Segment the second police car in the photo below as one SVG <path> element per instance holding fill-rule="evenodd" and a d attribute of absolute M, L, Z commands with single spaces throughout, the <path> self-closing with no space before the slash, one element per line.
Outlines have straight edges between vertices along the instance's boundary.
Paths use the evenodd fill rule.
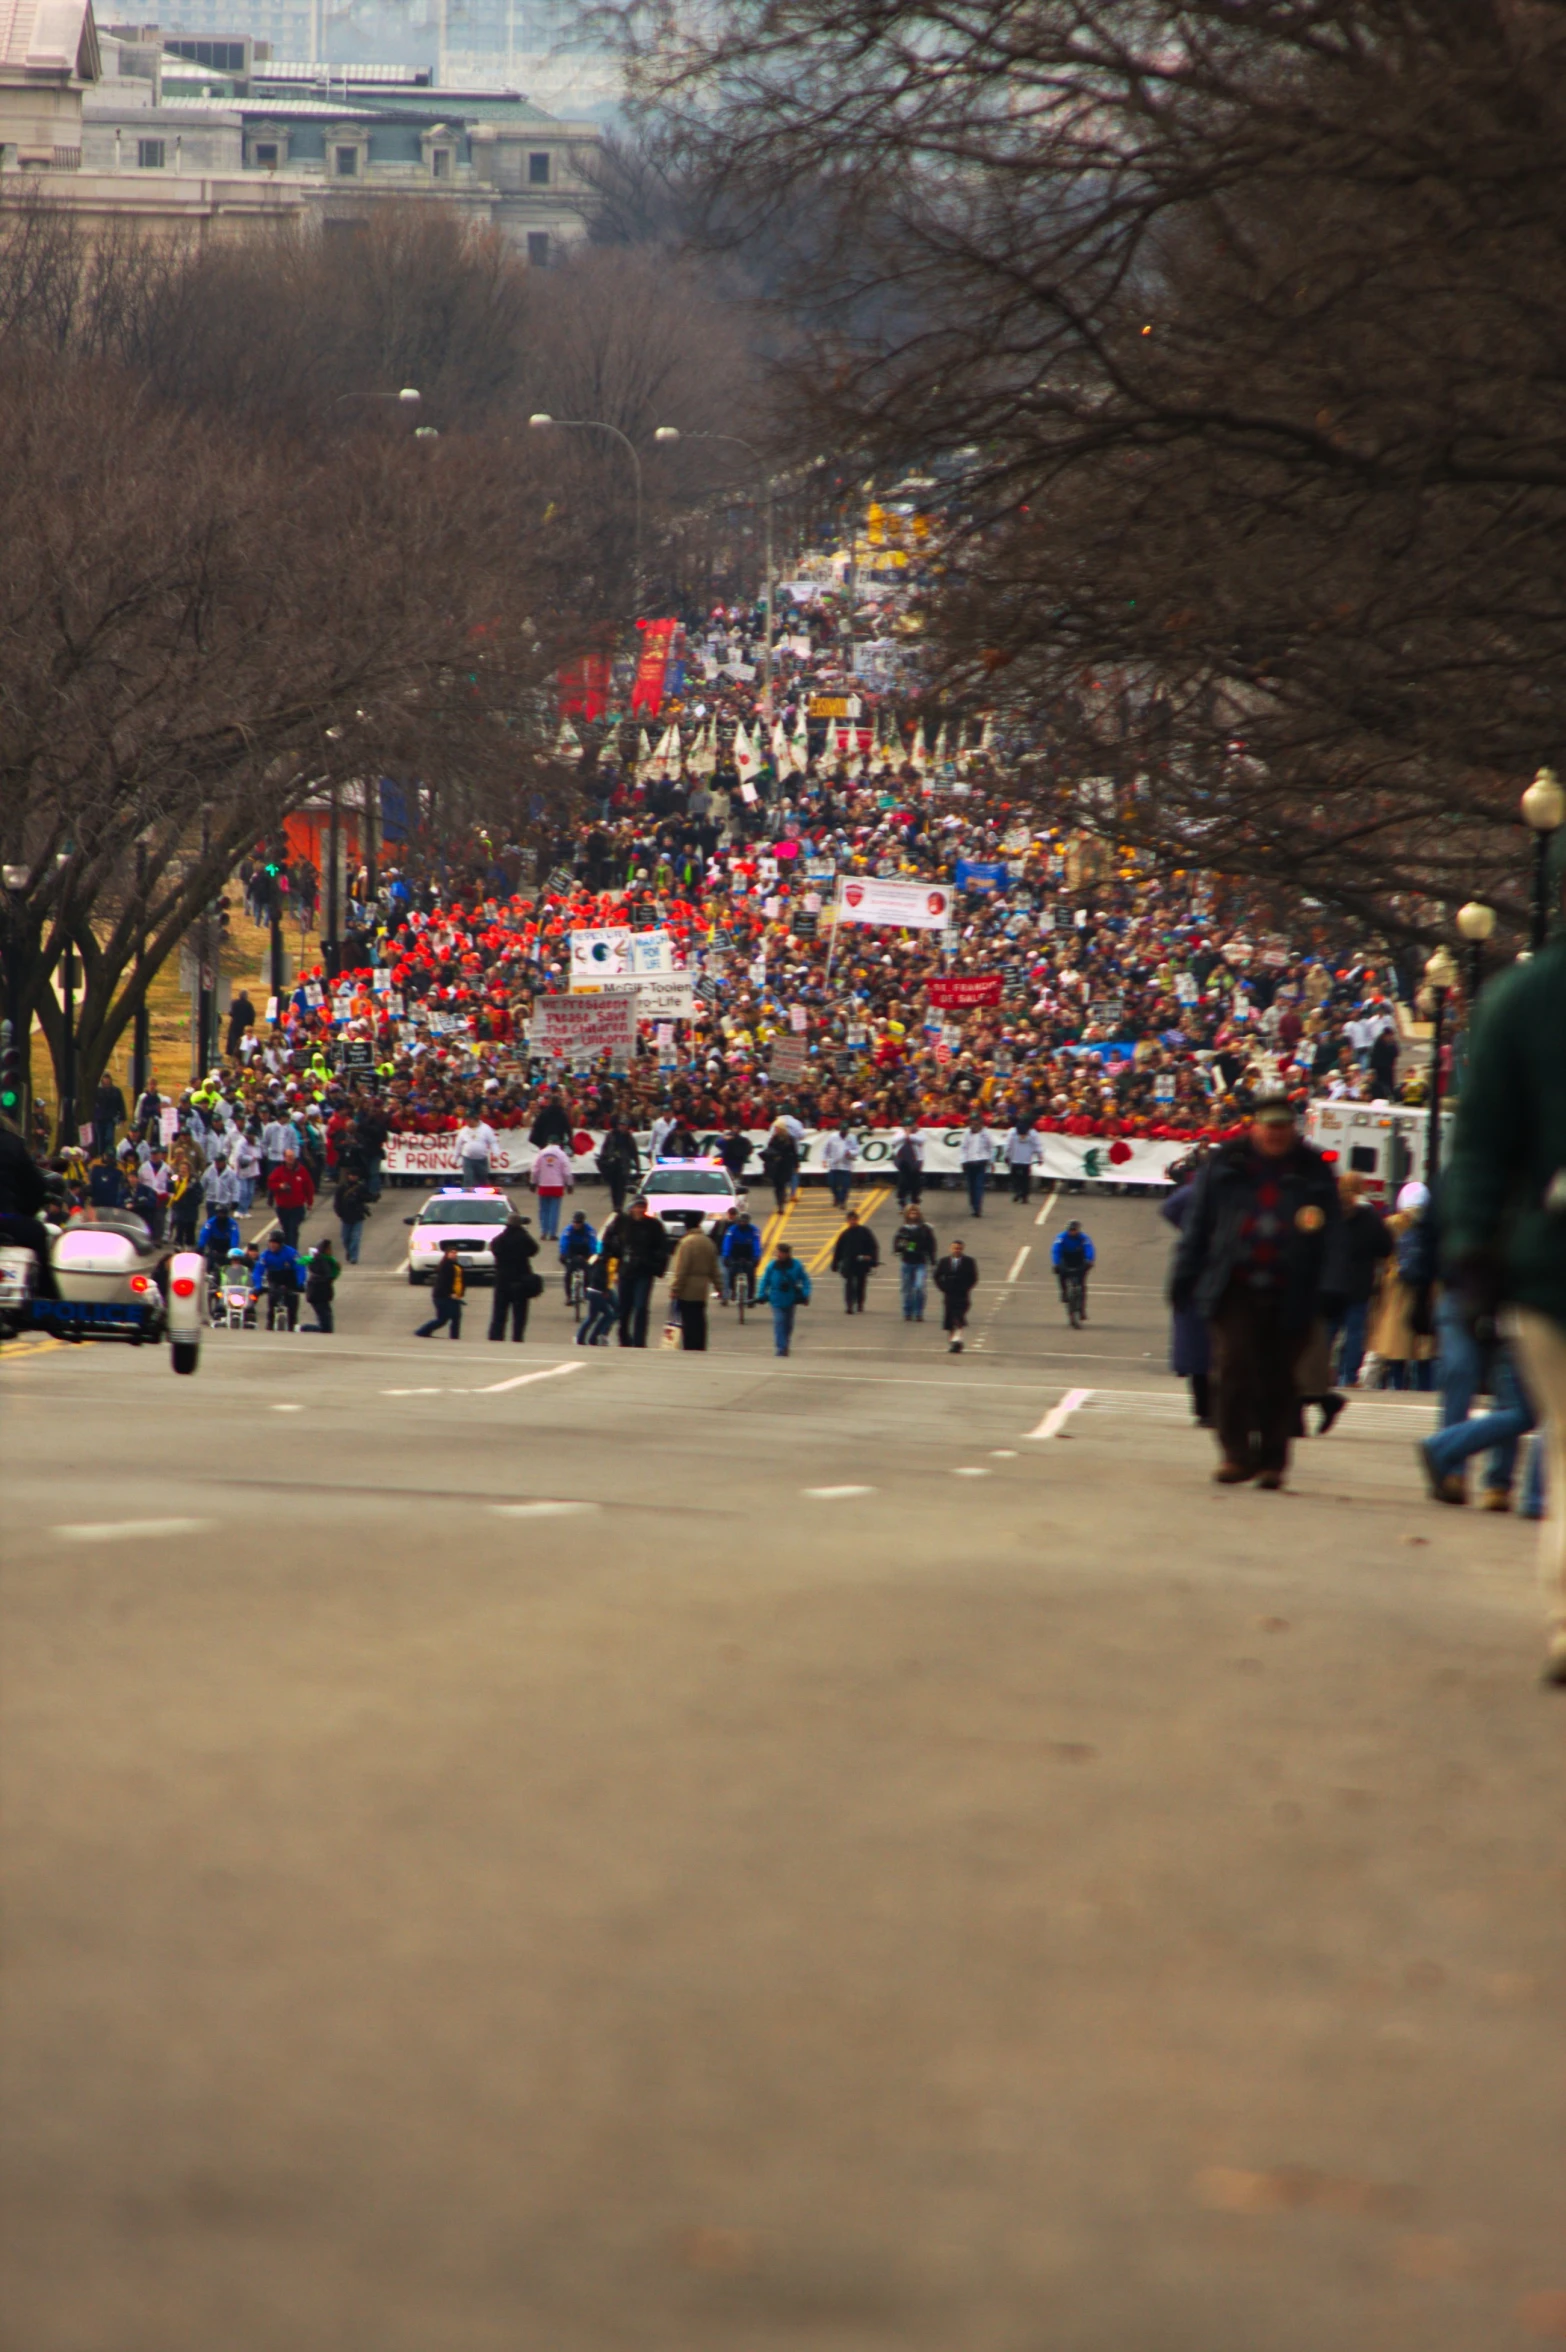
<path fill-rule="evenodd" d="M 646 1174 L 638 1194 L 652 1214 L 661 1218 L 673 1235 L 683 1234 L 687 1213 L 698 1213 L 709 1230 L 742 1198 L 725 1168 L 714 1158 L 658 1161 Z"/>

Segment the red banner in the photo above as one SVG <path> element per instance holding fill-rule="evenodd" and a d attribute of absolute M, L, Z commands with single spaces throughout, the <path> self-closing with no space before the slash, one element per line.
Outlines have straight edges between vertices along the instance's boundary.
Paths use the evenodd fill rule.
<path fill-rule="evenodd" d="M 582 717 L 590 722 L 600 720 L 607 712 L 611 679 L 611 662 L 608 652 L 586 651 L 576 660 L 562 667 L 559 673 L 559 712 L 562 717 Z"/>
<path fill-rule="evenodd" d="M 662 705 L 668 663 L 679 622 L 675 619 L 642 621 L 637 624 L 642 632 L 642 645 L 631 700 L 632 715 L 656 717 Z"/>
<path fill-rule="evenodd" d="M 981 975 L 971 974 L 932 979 L 926 985 L 926 994 L 930 1006 L 941 1009 L 957 1009 L 999 1005 L 1002 995 L 1002 978 L 1000 974 Z"/>

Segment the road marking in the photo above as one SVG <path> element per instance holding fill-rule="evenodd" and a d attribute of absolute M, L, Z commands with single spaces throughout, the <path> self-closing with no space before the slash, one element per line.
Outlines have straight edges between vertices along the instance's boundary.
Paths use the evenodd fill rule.
<path fill-rule="evenodd" d="M 831 1500 L 855 1498 L 873 1494 L 876 1490 L 869 1485 L 846 1485 L 810 1488 L 801 1491 L 811 1499 Z"/>
<path fill-rule="evenodd" d="M 466 1393 L 485 1394 L 506 1392 L 543 1380 L 579 1372 L 587 1367 L 581 1362 L 567 1362 L 471 1389 Z"/>
<path fill-rule="evenodd" d="M 435 1395 L 446 1393 L 441 1387 L 435 1386 L 422 1387 L 390 1388 L 382 1391 L 382 1395 L 398 1397 Z"/>
<path fill-rule="evenodd" d="M 993 1459 L 1017 1459 L 1016 1449 L 991 1449 Z"/>
<path fill-rule="evenodd" d="M 281 1413 L 294 1413 L 301 1412 L 305 1409 L 302 1404 L 290 1402 L 274 1403 L 271 1409 Z"/>
<path fill-rule="evenodd" d="M 107 1542 L 137 1538 L 157 1539 L 202 1532 L 211 1528 L 214 1523 L 203 1519 L 179 1517 L 137 1521 L 92 1523 L 69 1523 L 57 1525 L 51 1530 L 55 1535 L 68 1540 L 87 1542 L 98 1541 Z"/>
<path fill-rule="evenodd" d="M 1015 1283 L 1020 1276 L 1024 1265 L 1031 1253 L 1031 1245 L 1022 1245 L 1006 1277 L 1007 1285 Z"/>
<path fill-rule="evenodd" d="M 1030 1439 L 1047 1440 L 1057 1436 L 1067 1420 L 1093 1397 L 1094 1391 L 1088 1388 L 1077 1388 L 1069 1391 L 1045 1416 L 1038 1426 L 1027 1434 Z"/>
<path fill-rule="evenodd" d="M 989 1469 L 981 1466 L 955 1466 L 950 1474 L 960 1477 L 969 1478 L 977 1478 L 986 1477 L 993 1474 Z"/>
<path fill-rule="evenodd" d="M 574 1500 L 538 1500 L 520 1503 L 489 1505 L 491 1515 L 512 1519 L 525 1519 L 566 1516 L 594 1512 L 599 1506 L 593 1502 Z"/>
<path fill-rule="evenodd" d="M 1051 1193 L 1045 1200 L 1035 1220 L 1036 1227 L 1041 1228 L 1045 1226 L 1058 1203 L 1059 1194 L 1058 1191 Z"/>
<path fill-rule="evenodd" d="M 31 1339 L 5 1343 L 0 1349 L 0 1363 L 10 1363 L 62 1349 L 67 1343 L 56 1337 L 46 1335 Z"/>

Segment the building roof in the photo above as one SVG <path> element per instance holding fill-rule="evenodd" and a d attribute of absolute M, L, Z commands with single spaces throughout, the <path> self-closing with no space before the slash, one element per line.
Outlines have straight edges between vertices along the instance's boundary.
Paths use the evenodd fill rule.
<path fill-rule="evenodd" d="M 431 67 L 396 63 L 330 64 L 291 61 L 257 60 L 252 65 L 252 77 L 257 80 L 297 83 L 326 83 L 340 81 L 345 85 L 428 87 L 433 79 Z"/>
<path fill-rule="evenodd" d="M 83 81 L 97 81 L 101 69 L 91 0 L 0 0 L 0 68 L 43 76 L 69 75 Z"/>

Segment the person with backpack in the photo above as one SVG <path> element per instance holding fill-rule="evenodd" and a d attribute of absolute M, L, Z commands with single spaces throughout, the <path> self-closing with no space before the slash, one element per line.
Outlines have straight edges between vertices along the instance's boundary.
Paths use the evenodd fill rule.
<path fill-rule="evenodd" d="M 979 1276 L 976 1261 L 966 1253 L 960 1239 L 954 1239 L 948 1255 L 937 1262 L 935 1269 L 935 1282 L 943 1297 L 943 1329 L 948 1337 L 950 1353 L 963 1353 L 963 1332 L 966 1326 L 971 1298 Z"/>
<path fill-rule="evenodd" d="M 933 1231 L 924 1220 L 917 1201 L 910 1201 L 905 1210 L 904 1219 L 895 1232 L 893 1246 L 899 1265 L 902 1313 L 904 1321 L 923 1321 L 929 1271 L 936 1261 L 937 1248 Z"/>
<path fill-rule="evenodd" d="M 830 1270 L 842 1278 L 845 1292 L 845 1313 L 863 1313 L 868 1278 L 879 1264 L 879 1247 L 875 1236 L 869 1227 L 861 1224 L 856 1212 L 849 1209 L 844 1227 L 835 1242 Z"/>
<path fill-rule="evenodd" d="M 304 1268 L 304 1296 L 315 1317 L 314 1326 L 306 1325 L 304 1329 L 330 1334 L 334 1331 L 334 1303 L 335 1285 L 341 1269 L 332 1252 L 329 1240 L 323 1237 L 314 1248 Z"/>
<path fill-rule="evenodd" d="M 811 1299 L 811 1285 L 807 1271 L 795 1261 L 790 1244 L 780 1242 L 763 1275 L 758 1295 L 759 1302 L 771 1306 L 773 1316 L 775 1355 L 786 1358 L 790 1353 L 796 1308 Z"/>
<path fill-rule="evenodd" d="M 633 1135 L 622 1119 L 615 1118 L 597 1155 L 597 1166 L 609 1189 L 613 1214 L 618 1214 L 623 1207 L 628 1189 L 640 1171 L 640 1155 Z"/>

